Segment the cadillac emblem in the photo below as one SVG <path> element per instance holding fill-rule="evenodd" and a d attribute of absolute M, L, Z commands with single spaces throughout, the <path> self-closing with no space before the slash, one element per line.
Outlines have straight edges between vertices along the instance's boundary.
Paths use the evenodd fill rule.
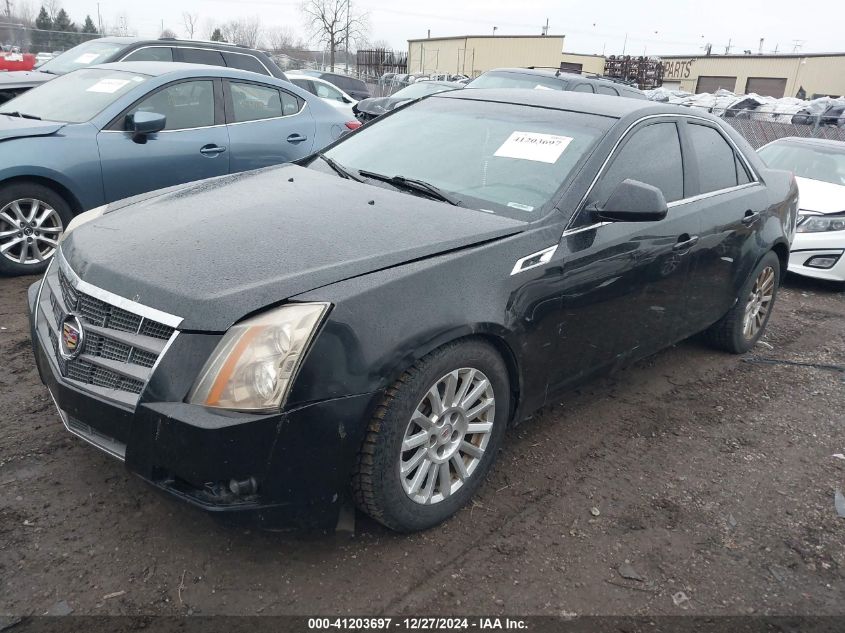
<path fill-rule="evenodd" d="M 59 339 L 59 351 L 61 356 L 66 360 L 71 360 L 77 357 L 83 351 L 84 337 L 84 331 L 81 323 L 78 317 L 73 314 L 67 314 L 61 324 L 61 329 Z"/>

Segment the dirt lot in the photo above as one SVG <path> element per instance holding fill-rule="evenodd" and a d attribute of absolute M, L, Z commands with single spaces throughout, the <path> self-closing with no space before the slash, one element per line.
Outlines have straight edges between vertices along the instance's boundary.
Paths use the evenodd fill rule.
<path fill-rule="evenodd" d="M 831 456 L 845 451 L 845 373 L 827 366 L 845 366 L 845 292 L 793 278 L 782 293 L 765 342 L 745 359 L 714 352 L 690 341 L 612 377 L 589 385 L 510 431 L 504 450 L 475 503 L 440 528 L 412 536 L 398 536 L 359 516 L 356 537 L 251 532 L 220 526 L 205 515 L 155 493 L 115 461 L 65 432 L 35 371 L 24 314 L 26 279 L 0 281 L 0 615 L 72 611 L 76 614 L 564 614 L 845 614 L 845 518 L 836 517 L 833 490 L 845 487 L 845 462 Z M 814 364 L 820 367 L 747 362 L 764 358 Z"/>

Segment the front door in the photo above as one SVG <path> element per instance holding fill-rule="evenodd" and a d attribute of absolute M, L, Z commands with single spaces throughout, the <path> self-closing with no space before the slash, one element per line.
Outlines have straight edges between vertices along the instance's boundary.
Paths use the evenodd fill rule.
<path fill-rule="evenodd" d="M 314 145 L 316 126 L 307 104 L 302 98 L 274 86 L 253 82 L 227 81 L 227 121 L 231 146 L 230 159 L 232 172 L 238 172 L 292 161 L 309 155 Z"/>
<path fill-rule="evenodd" d="M 560 388 L 598 371 L 642 357 L 674 342 L 677 338 L 685 312 L 685 287 L 688 280 L 690 258 L 696 252 L 700 228 L 698 215 L 679 203 L 683 198 L 686 184 L 677 122 L 670 119 L 658 119 L 641 125 L 629 134 L 597 182 L 575 222 L 562 238 L 562 316 L 560 326 L 558 361 L 554 370 L 553 389 Z M 636 180 L 659 187 L 670 206 L 665 219 L 651 222 L 600 222 L 590 207 L 604 203 L 618 184 L 626 179 Z"/>
<path fill-rule="evenodd" d="M 227 128 L 223 123 L 222 108 L 222 90 L 214 79 L 200 79 L 170 84 L 146 96 L 119 117 L 97 136 L 102 166 L 105 200 L 109 202 L 156 189 L 226 174 L 229 170 L 229 140 Z M 166 128 L 162 131 L 137 140 L 125 128 L 126 115 L 139 111 L 157 113 L 166 116 Z"/>

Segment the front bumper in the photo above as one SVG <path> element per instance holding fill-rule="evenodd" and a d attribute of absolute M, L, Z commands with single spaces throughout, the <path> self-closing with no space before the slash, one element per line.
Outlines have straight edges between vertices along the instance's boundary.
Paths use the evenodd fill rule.
<path fill-rule="evenodd" d="M 271 527 L 290 525 L 328 528 L 334 526 L 347 493 L 354 462 L 366 429 L 366 423 L 379 393 L 362 394 L 314 403 L 281 413 L 258 415 L 210 409 L 177 401 L 154 401 L 155 394 L 165 392 L 162 382 L 179 383 L 180 379 L 167 380 L 180 366 L 180 353 L 191 337 L 183 336 L 182 346 L 175 346 L 157 369 L 134 408 L 99 398 L 63 378 L 49 341 L 44 342 L 33 317 L 39 284 L 29 290 L 30 323 L 33 347 L 40 377 L 51 393 L 67 430 L 125 462 L 126 468 L 164 492 L 221 517 Z M 251 477 L 258 484 L 255 493 L 236 495 L 229 490 L 229 481 L 249 481 Z"/>
<path fill-rule="evenodd" d="M 788 270 L 799 275 L 832 281 L 845 281 L 845 231 L 832 231 L 819 233 L 796 233 L 790 254 Z M 813 257 L 830 256 L 839 258 L 831 268 L 824 269 L 806 265 Z"/>

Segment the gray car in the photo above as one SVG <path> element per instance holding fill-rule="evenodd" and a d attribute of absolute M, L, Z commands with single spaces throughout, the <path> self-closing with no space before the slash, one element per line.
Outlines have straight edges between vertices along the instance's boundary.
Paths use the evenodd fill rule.
<path fill-rule="evenodd" d="M 233 69 L 189 64 L 150 62 L 126 62 L 83 68 L 44 84 L 0 106 L 0 274 L 26 274 L 42 271 L 56 248 L 59 236 L 75 214 L 116 200 L 183 183 L 293 161 L 315 152 L 361 124 L 288 81 Z"/>

